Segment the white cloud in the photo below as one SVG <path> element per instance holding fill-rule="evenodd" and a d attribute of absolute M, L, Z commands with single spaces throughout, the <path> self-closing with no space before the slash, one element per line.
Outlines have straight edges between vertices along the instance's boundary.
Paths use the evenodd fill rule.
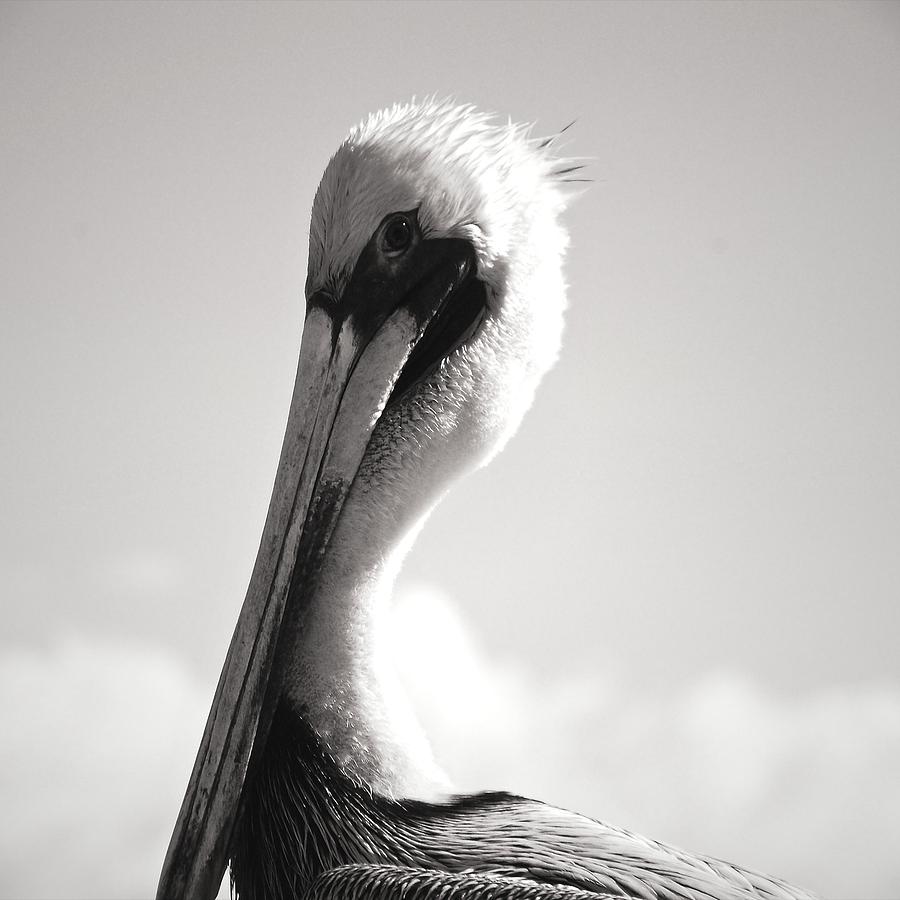
<path fill-rule="evenodd" d="M 209 697 L 172 658 L 154 648 L 70 639 L 47 650 L 4 650 L 0 658 L 0 712 L 4 725 L 0 746 L 0 857 L 0 894 L 22 898 L 105 897 L 152 897 L 159 869 L 203 727 Z"/>
<path fill-rule="evenodd" d="M 402 675 L 438 757 L 461 789 L 504 788 L 573 809 L 685 847 L 780 875 L 832 898 L 897 898 L 900 888 L 900 685 L 860 686 L 824 690 L 795 700 L 772 696 L 744 676 L 717 672 L 666 697 L 644 696 L 613 671 L 541 682 L 523 670 L 480 654 L 451 602 L 427 587 L 400 595 L 396 609 L 395 652 Z"/>
<path fill-rule="evenodd" d="M 611 672 L 539 681 L 522 668 L 484 657 L 451 603 L 433 590 L 422 589 L 399 596 L 394 635 L 400 672 L 439 756 L 462 789 L 504 788 L 566 806 L 693 849 L 780 874 L 834 898 L 900 897 L 900 689 L 896 686 L 826 690 L 799 700 L 778 699 L 737 675 L 713 675 L 666 698 L 643 696 Z M 213 685 L 200 685 L 177 661 L 156 648 L 72 639 L 46 650 L 4 650 L 0 656 L 0 808 L 0 897 L 151 897 L 208 709 Z"/>

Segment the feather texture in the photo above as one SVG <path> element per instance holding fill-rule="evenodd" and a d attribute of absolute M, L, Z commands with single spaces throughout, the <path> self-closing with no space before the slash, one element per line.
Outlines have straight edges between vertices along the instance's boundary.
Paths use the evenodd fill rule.
<path fill-rule="evenodd" d="M 423 103 L 398 104 L 374 114 L 352 130 L 328 164 L 314 199 L 310 229 L 308 292 L 325 289 L 338 298 L 360 252 L 385 212 L 417 209 L 426 237 L 465 237 L 476 249 L 480 277 L 490 282 L 499 261 L 534 246 L 527 239 L 535 224 L 553 221 L 566 200 L 560 186 L 570 168 L 552 152 L 551 142 L 529 139 L 529 126 L 496 123 L 492 116 L 467 105 L 430 100 Z M 540 249 L 543 254 L 553 249 L 545 244 Z"/>
<path fill-rule="evenodd" d="M 350 865 L 336 868 L 319 877 L 313 884 L 310 894 L 318 900 L 613 900 L 618 895 L 602 895 L 572 887 L 540 884 L 529 880 L 482 873 L 450 873 L 394 866 L 362 865 Z"/>
<path fill-rule="evenodd" d="M 537 900 L 579 900 L 609 896 L 669 900 L 811 900 L 810 895 L 782 881 L 703 856 L 697 856 L 561 809 L 500 791 L 457 797 L 443 803 L 387 799 L 350 780 L 325 750 L 304 718 L 282 706 L 277 712 L 264 757 L 247 794 L 232 853 L 232 876 L 240 900 L 283 900 L 300 897 L 431 897 L 463 898 L 532 896 Z"/>

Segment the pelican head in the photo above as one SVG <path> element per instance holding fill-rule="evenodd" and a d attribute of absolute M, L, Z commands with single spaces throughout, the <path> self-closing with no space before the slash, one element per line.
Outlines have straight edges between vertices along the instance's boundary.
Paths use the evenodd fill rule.
<path fill-rule="evenodd" d="M 568 170 L 521 126 L 498 124 L 469 107 L 430 102 L 393 107 L 371 117 L 352 131 L 328 164 L 314 200 L 310 230 L 306 310 L 295 389 L 261 546 L 161 877 L 158 897 L 213 897 L 223 874 L 244 785 L 263 755 L 275 711 L 284 704 L 304 719 L 347 776 L 383 796 L 411 796 L 441 783 L 416 737 L 397 738 L 394 724 L 405 715 L 376 670 L 366 606 L 386 589 L 417 526 L 456 476 L 487 461 L 513 433 L 558 350 L 565 294 L 561 268 L 566 236 L 557 219 L 565 200 L 560 186 Z"/>
<path fill-rule="evenodd" d="M 537 382 L 557 356 L 565 296 L 561 268 L 566 236 L 557 218 L 562 206 L 558 161 L 548 154 L 546 143 L 530 140 L 522 126 L 499 126 L 470 107 L 428 103 L 395 107 L 375 115 L 353 130 L 329 163 L 313 203 L 309 249 L 308 302 L 324 302 L 333 321 L 381 313 L 372 287 L 387 291 L 384 305 L 414 306 L 424 298 L 404 286 L 449 266 L 461 273 L 446 297 L 444 284 L 425 287 L 426 304 L 441 296 L 440 310 L 406 362 L 373 435 L 373 446 L 399 442 L 405 453 L 404 475 L 409 478 L 411 458 L 435 465 L 426 488 L 416 485 L 416 493 L 424 498 L 439 493 L 442 482 L 433 481 L 435 472 L 447 466 L 457 471 L 485 461 L 514 430 L 531 401 Z"/>

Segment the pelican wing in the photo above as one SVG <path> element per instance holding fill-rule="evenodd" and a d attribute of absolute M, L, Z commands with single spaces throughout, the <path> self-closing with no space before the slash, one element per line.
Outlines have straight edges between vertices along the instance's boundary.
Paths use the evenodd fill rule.
<path fill-rule="evenodd" d="M 386 865 L 349 865 L 333 869 L 320 876 L 312 886 L 310 895 L 318 900 L 449 900 L 622 900 L 619 895 L 597 893 L 570 886 L 541 884 L 530 880 L 486 873 L 450 873 L 409 867 Z"/>
<path fill-rule="evenodd" d="M 511 875 L 549 886 L 567 885 L 587 892 L 588 896 L 625 896 L 653 900 L 814 900 L 812 895 L 781 880 L 708 857 L 694 854 L 566 810 L 524 798 L 494 793 L 459 799 L 458 803 L 431 807 L 414 825 L 417 840 L 433 867 L 460 870 L 462 866 L 482 873 Z"/>

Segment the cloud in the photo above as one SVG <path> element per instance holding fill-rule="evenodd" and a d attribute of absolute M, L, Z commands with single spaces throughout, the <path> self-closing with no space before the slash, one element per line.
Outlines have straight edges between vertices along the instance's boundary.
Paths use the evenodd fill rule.
<path fill-rule="evenodd" d="M 173 658 L 156 648 L 103 641 L 68 639 L 43 650 L 7 649 L 0 656 L 0 714 L 5 725 L 0 743 L 0 794 L 3 812 L 0 822 L 0 895 L 19 898 L 118 897 L 152 897 L 161 862 L 204 724 L 210 697 Z"/>
<path fill-rule="evenodd" d="M 452 603 L 436 591 L 424 587 L 399 595 L 394 625 L 395 653 L 403 680 L 439 758 L 461 789 L 504 788 L 607 820 L 671 843 L 785 877 L 831 898 L 897 898 L 900 890 L 900 685 L 877 685 L 831 688 L 796 699 L 774 696 L 740 673 L 715 672 L 662 698 L 634 690 L 619 673 L 607 671 L 540 681 L 522 668 L 480 653 Z"/>
<path fill-rule="evenodd" d="M 505 788 L 580 811 L 686 847 L 778 874 L 834 898 L 886 898 L 900 895 L 900 690 L 896 685 L 829 689 L 798 699 L 778 698 L 737 673 L 712 674 L 665 697 L 643 695 L 611 670 L 539 681 L 522 666 L 485 656 L 450 601 L 434 590 L 422 588 L 400 594 L 393 623 L 397 667 L 440 758 L 462 789 Z M 0 806 L 0 896 L 24 898 L 151 897 L 206 717 L 213 686 L 200 684 L 183 664 L 157 647 L 72 637 L 44 649 L 13 649 L 0 652 Z"/>

